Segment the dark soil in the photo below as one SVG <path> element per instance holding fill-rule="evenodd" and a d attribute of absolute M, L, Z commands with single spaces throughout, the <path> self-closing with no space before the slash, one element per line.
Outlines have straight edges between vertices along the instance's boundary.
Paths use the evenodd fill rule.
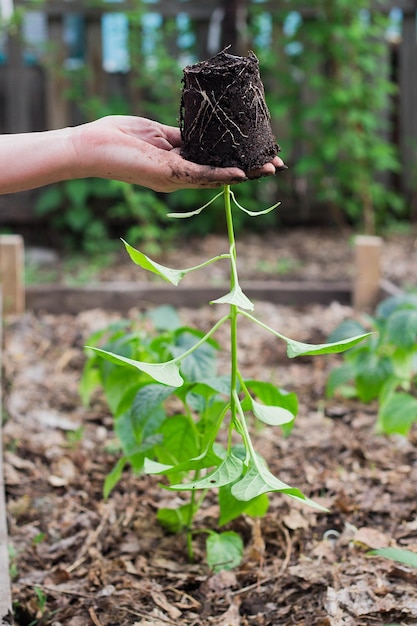
<path fill-rule="evenodd" d="M 257 58 L 251 51 L 247 57 L 238 57 L 223 51 L 211 59 L 186 67 L 184 71 L 180 118 L 183 145 L 181 152 L 186 159 L 202 164 L 223 167 L 236 166 L 247 172 L 260 167 L 271 160 L 279 151 L 271 129 L 269 112 L 265 101 L 264 90 L 259 73 L 259 63 Z"/>
<path fill-rule="evenodd" d="M 240 323 L 239 360 L 243 375 L 273 382 L 298 394 L 300 409 L 293 433 L 286 440 L 276 427 L 254 432 L 255 443 L 279 478 L 296 487 L 329 509 L 322 514 L 276 493 L 272 495 L 269 511 L 260 521 L 243 516 L 226 527 L 242 534 L 246 550 L 241 567 L 214 575 L 205 563 L 204 528 L 218 529 L 215 493 L 210 494 L 196 521 L 195 563 L 187 562 L 184 537 L 167 534 L 155 521 L 158 506 L 178 507 L 185 496 L 162 491 L 155 477 L 134 476 L 127 470 L 106 503 L 102 497 L 103 480 L 118 458 L 112 419 L 100 392 L 95 395 L 91 408 L 82 407 L 77 389 L 84 361 L 83 346 L 90 334 L 119 316 L 95 309 L 76 316 L 26 315 L 5 325 L 3 369 L 5 474 L 11 556 L 12 588 L 17 625 L 86 626 L 166 626 L 174 623 L 189 626 L 361 626 L 417 623 L 416 570 L 368 555 L 369 549 L 391 545 L 417 550 L 417 432 L 414 428 L 408 438 L 375 434 L 376 406 L 340 398 L 324 399 L 327 374 L 342 357 L 317 357 L 288 361 L 280 344 L 247 319 Z M 336 302 L 324 308 L 315 304 L 302 309 L 257 302 L 255 314 L 282 333 L 304 342 L 322 341 L 344 319 L 354 316 L 353 310 Z M 293 269 L 306 276 L 334 277 L 349 266 L 349 248 L 323 236 L 310 237 L 279 241 L 284 258 L 299 258 L 302 251 L 306 252 L 306 266 Z M 417 284 L 415 249 L 411 238 L 385 246 L 383 264 L 399 284 Z M 224 313 L 220 306 L 197 309 L 179 310 L 184 323 L 206 330 Z M 245 243 L 243 271 L 255 273 L 255 261 L 266 255 L 272 265 L 275 250 L 251 239 Z M 226 351 L 220 359 L 220 370 L 227 371 L 228 328 L 222 327 L 216 338 Z M 223 241 L 206 239 L 195 253 L 200 259 L 223 245 Z M 315 259 L 316 269 L 308 267 L 307 258 Z"/>

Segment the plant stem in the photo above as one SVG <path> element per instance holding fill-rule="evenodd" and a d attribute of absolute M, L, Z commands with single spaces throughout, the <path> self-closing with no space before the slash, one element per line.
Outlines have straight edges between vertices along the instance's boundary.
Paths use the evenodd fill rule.
<path fill-rule="evenodd" d="M 230 341 L 231 363 L 231 416 L 232 414 L 231 426 L 236 421 L 236 406 L 235 393 L 237 388 L 238 370 L 237 345 L 237 328 L 238 306 L 231 304 L 229 317 L 230 317 L 231 332 Z M 230 263 L 231 267 L 230 276 L 230 286 L 232 292 L 235 287 L 237 282 L 236 257 L 236 251 L 231 204 L 231 191 L 229 185 L 224 185 L 224 201 L 227 229 L 230 247 Z"/>

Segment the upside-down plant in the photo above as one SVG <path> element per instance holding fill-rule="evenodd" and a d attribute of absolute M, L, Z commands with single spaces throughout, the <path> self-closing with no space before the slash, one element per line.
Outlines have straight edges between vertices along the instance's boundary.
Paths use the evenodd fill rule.
<path fill-rule="evenodd" d="M 286 344 L 288 357 L 338 353 L 354 346 L 365 337 L 367 333 L 336 342 L 317 345 L 299 342 L 270 327 L 254 315 L 254 305 L 241 288 L 238 275 L 238 263 L 233 225 L 233 209 L 244 211 L 252 216 L 261 216 L 278 206 L 256 212 L 249 211 L 237 202 L 234 192 L 227 185 L 212 201 L 193 212 L 170 214 L 175 218 L 187 218 L 197 215 L 219 197 L 223 197 L 229 244 L 229 250 L 196 266 L 185 269 L 173 269 L 161 265 L 125 242 L 126 249 L 134 263 L 176 286 L 185 275 L 217 261 L 227 259 L 230 265 L 230 291 L 211 303 L 227 305 L 227 311 L 206 334 L 186 328 L 178 328 L 168 332 L 169 322 L 159 337 L 151 339 L 128 333 L 121 327 L 115 328 L 110 342 L 104 348 L 93 345 L 86 348 L 91 356 L 84 373 L 84 397 L 88 398 L 94 385 L 99 381 L 103 384 L 116 418 L 116 431 L 121 439 L 124 454 L 109 477 L 106 486 L 106 493 L 115 485 L 127 462 L 136 470 L 166 478 L 164 488 L 173 491 L 190 493 L 190 501 L 176 510 L 163 510 L 157 517 L 173 531 L 186 529 L 189 555 L 192 559 L 192 521 L 208 490 L 219 489 L 220 526 L 244 512 L 260 516 L 266 512 L 268 506 L 267 493 L 280 492 L 295 500 L 314 506 L 318 506 L 297 488 L 287 484 L 270 472 L 267 462 L 255 448 L 250 434 L 249 423 L 254 418 L 268 427 L 290 428 L 297 411 L 297 397 L 271 383 L 247 379 L 239 366 L 238 335 L 239 319 L 246 318 Z M 226 324 L 230 324 L 230 373 L 219 377 L 213 366 L 213 352 L 218 347 L 214 340 L 215 333 Z M 229 545 L 237 540 L 233 533 L 218 535 L 209 530 L 208 550 L 213 548 L 216 555 L 224 540 Z M 173 396 L 181 402 L 182 408 L 169 416 L 163 408 L 168 398 Z M 238 561 L 230 558 L 232 565 Z"/>

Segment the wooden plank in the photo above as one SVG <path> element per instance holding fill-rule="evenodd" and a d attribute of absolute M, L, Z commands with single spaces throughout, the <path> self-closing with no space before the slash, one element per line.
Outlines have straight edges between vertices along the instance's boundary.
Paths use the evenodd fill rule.
<path fill-rule="evenodd" d="M 24 312 L 25 308 L 24 275 L 24 249 L 23 238 L 19 235 L 0 235 L 0 282 L 2 287 L 4 314 L 20 314 Z"/>
<path fill-rule="evenodd" d="M 128 283 L 110 282 L 85 287 L 71 288 L 56 285 L 27 287 L 26 292 L 27 309 L 37 312 L 45 311 L 54 314 L 64 313 L 75 314 L 85 310 L 97 308 L 126 312 L 130 309 L 136 307 L 143 309 L 156 305 L 169 304 L 176 307 L 200 307 L 225 294 L 229 289 L 228 285 L 213 287 L 187 286 L 188 287 L 158 286 L 147 283 Z M 261 281 L 243 283 L 242 287 L 246 295 L 254 301 L 265 301 L 292 306 L 315 303 L 328 304 L 334 301 L 349 304 L 351 300 L 351 285 L 347 282 L 330 283 L 326 282 L 294 282 Z"/>
<path fill-rule="evenodd" d="M 355 276 L 353 290 L 353 304 L 354 308 L 361 311 L 372 310 L 377 303 L 380 295 L 381 271 L 381 262 L 382 240 L 380 237 L 370 236 L 357 236 L 355 239 Z"/>
<path fill-rule="evenodd" d="M 11 588 L 9 570 L 8 547 L 7 522 L 6 510 L 3 455 L 2 422 L 0 418 L 0 626 L 13 623 L 11 611 L 12 604 L 11 599 Z M 2 344 L 2 332 L 1 291 L 0 294 L 0 347 Z M 2 405 L 1 390 L 1 358 L 0 361 L 0 410 Z"/>

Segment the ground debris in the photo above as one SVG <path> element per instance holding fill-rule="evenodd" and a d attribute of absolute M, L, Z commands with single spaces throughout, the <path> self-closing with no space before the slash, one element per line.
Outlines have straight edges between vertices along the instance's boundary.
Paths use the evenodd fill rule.
<path fill-rule="evenodd" d="M 319 513 L 278 495 L 272 496 L 269 511 L 258 523 L 242 518 L 227 527 L 241 533 L 245 540 L 245 559 L 241 569 L 217 574 L 210 572 L 204 559 L 204 538 L 196 536 L 196 563 L 187 563 L 184 537 L 166 534 L 154 520 L 158 503 L 169 496 L 162 494 L 155 478 L 126 473 L 106 503 L 102 497 L 103 480 L 116 461 L 108 445 L 111 435 L 111 421 L 103 403 L 98 403 L 92 412 L 82 407 L 78 397 L 78 382 L 83 361 L 82 344 L 97 322 L 97 315 L 65 316 L 26 316 L 5 328 L 5 356 L 4 405 L 8 416 L 4 425 L 5 473 L 16 624 L 64 624 L 68 626 L 111 625 L 256 626 L 294 625 L 353 626 L 388 623 L 416 624 L 415 571 L 368 554 L 369 548 L 384 545 L 414 546 L 417 539 L 417 454 L 412 435 L 408 441 L 375 435 L 375 414 L 351 400 L 342 419 L 329 418 L 323 408 L 325 376 L 331 360 L 316 368 L 304 360 L 289 365 L 280 359 L 266 364 L 256 357 L 265 341 L 259 330 L 250 330 L 251 356 L 245 365 L 245 375 L 278 381 L 284 387 L 299 392 L 300 413 L 291 436 L 285 440 L 277 429 L 257 431 L 255 444 L 270 461 L 271 470 L 329 508 L 329 513 Z M 258 303 L 257 310 L 273 327 L 287 320 L 293 337 L 305 341 L 320 328 L 323 318 L 331 331 L 332 313 L 317 306 L 298 310 Z M 181 310 L 186 322 L 203 327 L 216 312 L 211 307 L 195 311 Z M 210 499 L 197 520 L 201 528 L 214 525 L 215 501 Z M 84 430 L 80 439 L 69 438 L 68 421 Z M 41 421 L 35 417 L 40 409 L 53 412 L 58 419 Z M 334 326 L 351 310 L 334 306 Z M 79 351 L 57 369 L 55 365 L 69 349 Z M 45 607 L 39 604 L 39 593 L 45 598 Z M 247 337 L 243 337 L 243 360 Z M 218 342 L 227 342 L 226 332 Z"/>

